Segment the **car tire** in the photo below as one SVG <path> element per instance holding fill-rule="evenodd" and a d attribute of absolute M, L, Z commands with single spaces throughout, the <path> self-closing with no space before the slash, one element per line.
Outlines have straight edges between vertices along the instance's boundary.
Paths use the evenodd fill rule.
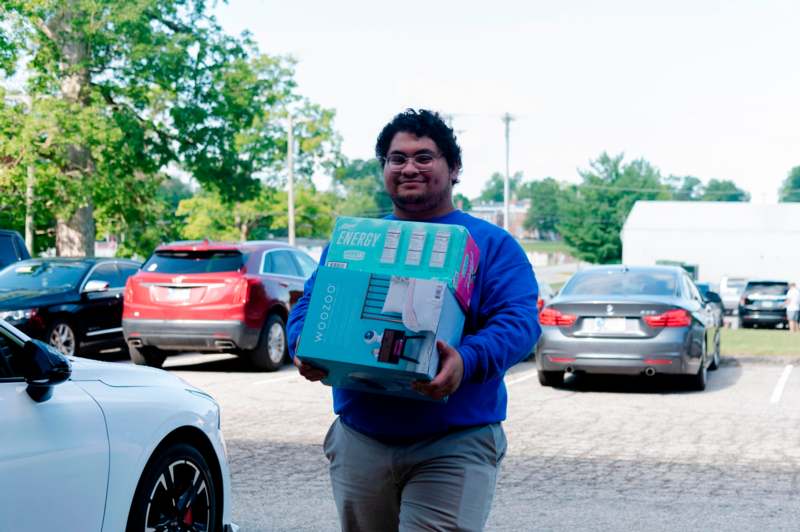
<path fill-rule="evenodd" d="M 710 370 L 717 370 L 720 366 L 721 362 L 721 358 L 720 335 L 718 331 L 715 338 L 715 347 L 711 362 L 708 368 Z"/>
<path fill-rule="evenodd" d="M 555 387 L 559 387 L 563 385 L 564 381 L 564 371 L 550 371 L 538 370 L 538 377 L 539 381 L 542 386 Z"/>
<path fill-rule="evenodd" d="M 146 530 L 200 530 L 219 531 L 217 489 L 214 477 L 204 456 L 192 445 L 185 443 L 173 443 L 162 449 L 157 449 L 146 466 L 139 481 L 132 501 L 127 523 L 126 532 L 142 532 Z"/>
<path fill-rule="evenodd" d="M 707 385 L 707 373 L 708 369 L 705 362 L 706 350 L 705 345 L 703 355 L 700 360 L 700 367 L 697 374 L 689 376 L 687 380 L 688 388 L 694 391 L 704 391 Z"/>
<path fill-rule="evenodd" d="M 136 347 L 129 345 L 128 348 L 131 361 L 137 365 L 147 366 L 157 368 L 161 368 L 168 355 L 162 350 L 149 346 Z"/>
<path fill-rule="evenodd" d="M 77 335 L 71 324 L 64 320 L 55 320 L 47 330 L 46 337 L 47 343 L 66 356 L 75 356 L 78 352 L 78 346 Z"/>
<path fill-rule="evenodd" d="M 283 320 L 278 314 L 271 314 L 268 317 L 260 333 L 258 342 L 255 348 L 251 350 L 246 350 L 245 354 L 248 359 L 251 366 L 256 370 L 269 372 L 276 371 L 284 364 L 288 353 L 288 343 L 286 333 L 286 328 Z"/>

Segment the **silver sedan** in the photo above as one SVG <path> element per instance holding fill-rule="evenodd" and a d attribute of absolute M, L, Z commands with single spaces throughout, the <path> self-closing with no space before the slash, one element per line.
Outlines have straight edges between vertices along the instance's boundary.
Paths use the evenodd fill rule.
<path fill-rule="evenodd" d="M 682 268 L 667 266 L 639 267 L 617 266 L 597 266 L 576 273 L 539 314 L 543 332 L 536 349 L 536 361 L 540 383 L 546 386 L 562 385 L 565 372 L 654 375 L 660 373 L 684 376 L 692 389 L 705 390 L 708 369 L 717 369 L 720 362 L 720 343 L 719 328 L 710 305 L 704 301 L 693 281 Z"/>

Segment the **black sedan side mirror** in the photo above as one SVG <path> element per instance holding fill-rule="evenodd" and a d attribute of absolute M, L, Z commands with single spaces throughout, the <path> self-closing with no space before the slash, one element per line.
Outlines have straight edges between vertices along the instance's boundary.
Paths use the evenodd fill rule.
<path fill-rule="evenodd" d="M 66 357 L 46 344 L 38 340 L 30 340 L 23 346 L 24 358 L 22 372 L 28 386 L 26 392 L 36 402 L 46 402 L 52 395 L 52 387 L 69 379 L 71 375 L 71 364 Z"/>

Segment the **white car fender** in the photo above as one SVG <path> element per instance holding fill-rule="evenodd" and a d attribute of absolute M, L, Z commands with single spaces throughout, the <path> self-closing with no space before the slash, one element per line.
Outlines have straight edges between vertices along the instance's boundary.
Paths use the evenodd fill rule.
<path fill-rule="evenodd" d="M 105 415 L 109 439 L 110 452 L 108 486 L 103 531 L 114 532 L 125 529 L 135 490 L 147 463 L 160 443 L 172 432 L 183 427 L 195 427 L 204 433 L 219 457 L 224 456 L 225 448 L 219 428 L 219 407 L 210 397 L 187 386 L 110 386 L 98 381 L 78 383 L 98 401 Z M 230 522 L 230 478 L 226 462 L 221 460 L 223 485 L 217 488 L 223 491 L 224 501 L 228 502 L 223 509 L 223 523 Z"/>

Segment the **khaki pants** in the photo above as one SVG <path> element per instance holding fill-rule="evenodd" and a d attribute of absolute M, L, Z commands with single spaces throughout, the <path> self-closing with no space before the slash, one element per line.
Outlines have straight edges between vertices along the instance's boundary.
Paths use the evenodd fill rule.
<path fill-rule="evenodd" d="M 330 472 L 333 492 L 343 532 L 432 531 L 478 531 L 483 529 L 491 507 L 500 463 L 505 455 L 507 443 L 504 431 L 499 423 L 466 429 L 408 445 L 387 445 L 353 430 L 337 419 L 330 428 L 325 439 L 324 450 L 330 462 Z"/>

